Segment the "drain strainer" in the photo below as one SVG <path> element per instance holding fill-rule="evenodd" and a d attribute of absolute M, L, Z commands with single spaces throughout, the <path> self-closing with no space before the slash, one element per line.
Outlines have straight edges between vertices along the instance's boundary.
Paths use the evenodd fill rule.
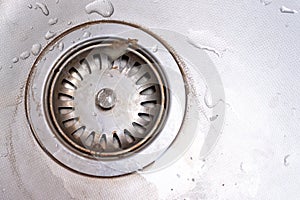
<path fill-rule="evenodd" d="M 152 138 L 154 138 L 164 121 L 168 108 L 168 93 L 166 89 L 168 86 L 159 65 L 152 56 L 136 44 L 126 40 L 114 38 L 100 38 L 88 43 L 84 43 L 71 52 L 71 57 L 68 53 L 62 62 L 58 64 L 57 68 L 51 76 L 46 93 L 46 101 L 49 108 L 51 119 L 54 123 L 55 127 L 64 138 L 73 146 L 79 150 L 93 156 L 99 156 L 102 158 L 120 156 L 130 153 L 141 148 Z"/>
<path fill-rule="evenodd" d="M 137 26 L 115 21 L 99 21 L 78 26 L 64 33 L 47 46 L 37 60 L 30 74 L 26 92 L 26 102 L 27 116 L 34 134 L 39 143 L 46 152 L 63 165 L 80 173 L 97 176 L 115 176 L 134 172 L 142 169 L 153 162 L 169 148 L 179 131 L 184 118 L 186 97 L 184 80 L 173 53 L 153 34 Z M 51 50 L 59 43 L 64 42 L 65 51 Z M 93 37 L 78 40 L 86 30 L 90 32 Z M 154 45 L 158 50 L 154 53 L 150 53 Z"/>

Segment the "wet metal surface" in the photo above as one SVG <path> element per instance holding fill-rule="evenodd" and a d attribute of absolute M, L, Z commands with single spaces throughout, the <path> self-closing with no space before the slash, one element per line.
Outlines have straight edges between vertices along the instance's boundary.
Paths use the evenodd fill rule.
<path fill-rule="evenodd" d="M 31 49 L 34 44 L 41 44 L 43 49 L 48 43 L 45 37 L 61 33 L 67 28 L 92 20 L 104 19 L 97 13 L 86 14 L 85 7 L 93 1 L 79 1 L 75 3 L 68 1 L 46 1 L 47 9 L 35 2 L 15 1 L 0 1 L 0 42 L 2 46 L 0 61 L 0 80 L 1 84 L 0 99 L 0 122 L 1 126 L 0 155 L 1 164 L 0 199 L 43 199 L 47 196 L 57 200 L 63 197 L 67 199 L 132 199 L 132 193 L 135 199 L 284 199 L 300 199 L 299 187 L 300 183 L 300 142 L 299 132 L 300 128 L 299 81 L 300 74 L 299 13 L 300 6 L 298 1 L 211 1 L 207 0 L 177 1 L 168 0 L 164 1 L 150 0 L 142 3 L 138 0 L 124 1 L 110 0 L 115 10 L 110 18 L 137 23 L 149 28 L 167 29 L 185 35 L 187 40 L 195 50 L 205 51 L 216 67 L 222 80 L 226 96 L 225 101 L 217 101 L 226 105 L 226 117 L 221 137 L 212 152 L 204 159 L 199 157 L 203 140 L 198 136 L 190 148 L 181 158 L 165 169 L 147 174 L 137 174 L 111 179 L 96 179 L 74 173 L 60 166 L 49 158 L 36 142 L 27 123 L 24 104 L 25 84 L 30 70 L 36 58 Z M 208 109 L 216 103 L 205 99 L 205 88 L 197 97 L 204 107 Z M 216 113 L 211 115 L 207 112 L 205 122 L 215 119 Z M 59 18 L 55 25 L 48 24 L 50 18 Z M 199 128 L 205 133 L 208 127 L 204 125 Z"/>

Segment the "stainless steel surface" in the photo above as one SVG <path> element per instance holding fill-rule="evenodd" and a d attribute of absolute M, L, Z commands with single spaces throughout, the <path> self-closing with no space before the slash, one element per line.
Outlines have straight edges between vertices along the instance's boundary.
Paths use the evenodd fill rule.
<path fill-rule="evenodd" d="M 92 23 L 86 23 L 69 30 L 56 37 L 41 53 L 32 67 L 26 87 L 26 114 L 33 134 L 43 149 L 53 158 L 64 166 L 82 174 L 105 177 L 117 176 L 132 173 L 145 168 L 163 155 L 173 142 L 178 134 L 185 116 L 186 104 L 186 91 L 184 79 L 179 62 L 173 56 L 173 52 L 152 33 L 138 26 L 118 21 L 96 21 Z M 103 109 L 97 105 L 97 96 L 101 90 L 109 88 L 115 91 L 116 99 L 115 106 L 110 109 Z M 88 32 L 90 36 L 81 40 L 73 41 Z M 154 56 L 151 52 L 151 48 L 155 45 L 159 46 Z M 61 42 L 65 45 L 63 49 L 57 48 Z M 169 82 L 176 77 L 177 82 Z"/>
<path fill-rule="evenodd" d="M 53 121 L 57 129 L 61 134 L 73 147 L 86 153 L 100 158 L 111 157 L 116 159 L 120 156 L 135 152 L 137 149 L 141 150 L 146 143 L 149 143 L 150 138 L 154 139 L 159 132 L 168 111 L 169 103 L 167 90 L 168 85 L 157 62 L 146 52 L 140 47 L 135 46 L 129 42 L 125 40 L 110 38 L 106 38 L 86 42 L 88 46 L 82 44 L 77 47 L 78 51 L 74 51 L 59 64 L 53 68 L 53 73 L 49 78 L 48 88 L 46 88 L 46 94 L 45 105 L 49 105 L 49 111 L 51 114 L 49 121 Z"/>
<path fill-rule="evenodd" d="M 0 42 L 2 46 L 0 61 L 1 65 L 0 117 L 1 131 L 0 150 L 1 168 L 0 199 L 43 199 L 47 197 L 55 199 L 132 199 L 300 199 L 299 187 L 300 149 L 299 141 L 300 119 L 299 91 L 300 61 L 298 55 L 300 51 L 299 36 L 300 29 L 299 14 L 292 10 L 300 10 L 299 1 L 269 1 L 259 0 L 236 1 L 232 0 L 224 1 L 199 0 L 183 1 L 166 0 L 162 1 L 152 0 L 142 2 L 137 0 L 123 1 L 114 0 L 108 1 L 77 1 L 71 2 L 66 0 L 38 2 L 47 4 L 47 9 L 35 8 L 37 2 L 18 0 L 14 1 L 2 0 L 0 4 Z M 147 27 L 162 37 L 183 57 L 194 54 L 198 55 L 196 67 L 186 66 L 190 69 L 189 84 L 192 79 L 199 87 L 195 95 L 189 94 L 192 98 L 188 99 L 188 103 L 199 101 L 199 107 L 187 108 L 190 122 L 198 122 L 193 116 L 200 116 L 197 131 L 196 138 L 190 146 L 174 152 L 182 156 L 163 169 L 150 173 L 139 173 L 112 179 L 90 178 L 73 172 L 60 166 L 47 156 L 35 140 L 25 117 L 24 88 L 30 70 L 36 59 L 36 51 L 31 52 L 32 45 L 40 44 L 43 49 L 54 39 L 45 40 L 45 34 L 48 38 L 54 33 L 59 35 L 67 29 L 89 21 L 107 19 L 103 16 L 110 16 L 108 19 L 122 20 Z M 203 158 L 202 150 L 203 143 L 208 144 L 205 135 L 217 125 L 223 114 L 217 110 L 211 111 L 216 102 L 226 108 L 226 116 L 220 138 L 214 148 L 205 151 L 210 153 Z M 216 81 L 209 74 L 215 74 L 208 70 L 218 71 L 224 87 L 226 98 L 218 102 L 219 96 L 211 102 L 206 93 L 205 80 Z M 190 138 L 191 131 L 186 131 L 173 143 L 180 147 L 185 138 Z M 196 70 L 208 72 L 197 76 Z M 187 46 L 190 51 L 182 50 L 181 46 Z M 163 34 L 163 30 L 168 30 L 170 34 Z M 84 31 L 75 38 L 83 37 Z M 149 51 L 156 45 L 149 45 Z M 99 9 L 94 9 L 92 5 L 97 5 Z M 73 42 L 68 40 L 64 45 Z M 53 53 L 60 49 L 54 48 Z"/>

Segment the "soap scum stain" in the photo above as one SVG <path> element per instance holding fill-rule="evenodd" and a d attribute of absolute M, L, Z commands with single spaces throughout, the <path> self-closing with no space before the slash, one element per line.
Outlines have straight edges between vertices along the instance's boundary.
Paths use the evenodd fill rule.
<path fill-rule="evenodd" d="M 15 102 L 15 108 L 13 112 L 12 120 L 9 124 L 9 132 L 7 133 L 6 140 L 6 148 L 7 148 L 9 164 L 11 165 L 12 172 L 16 177 L 17 186 L 19 190 L 21 190 L 24 195 L 27 199 L 33 199 L 33 197 L 31 193 L 27 190 L 26 189 L 22 180 L 20 172 L 17 166 L 15 152 L 15 150 L 13 142 L 13 138 L 12 133 L 14 132 L 13 129 L 13 125 L 16 121 L 16 118 L 19 110 L 19 106 L 21 105 L 23 97 L 24 97 L 24 83 L 20 89 L 19 88 L 19 93 L 16 97 Z"/>
<path fill-rule="evenodd" d="M 14 127 L 17 122 L 17 116 L 22 112 L 23 104 L 25 95 L 25 84 L 21 84 L 23 85 L 19 88 L 19 92 L 15 99 L 14 108 L 13 113 L 12 120 L 9 124 L 9 130 L 5 139 L 6 139 L 6 148 L 8 153 L 7 157 L 10 165 L 11 167 L 12 173 L 15 177 L 16 183 L 17 188 L 20 190 L 23 195 L 24 199 L 35 199 L 34 197 L 34 193 L 33 193 L 27 189 L 26 190 L 26 185 L 24 183 L 24 178 L 22 178 L 22 173 L 20 169 L 20 167 L 18 167 L 17 158 L 17 153 L 14 146 L 14 142 L 16 142 L 16 138 L 13 138 L 13 133 L 17 133 L 14 131 Z M 25 140 L 31 142 L 31 146 L 28 148 L 38 147 L 35 142 L 33 138 L 32 136 L 29 140 Z M 49 169 L 45 169 L 46 171 L 43 176 L 42 179 L 51 177 L 52 173 L 48 174 Z M 62 192 L 66 191 L 65 197 L 67 198 L 71 197 L 67 190 L 63 187 L 60 187 L 64 189 L 63 190 Z M 24 169 L 23 174 L 25 174 L 31 171 L 27 170 L 31 168 L 29 165 L 28 167 Z M 36 185 L 42 183 L 41 178 L 36 181 Z M 54 180 L 56 184 L 60 184 L 63 180 L 57 181 L 59 180 Z M 25 129 L 24 133 L 31 133 L 30 128 L 29 130 Z M 24 125 L 24 128 L 28 128 L 28 125 Z M 28 121 L 25 118 L 26 122 Z M 29 137 L 31 136 L 30 134 Z"/>

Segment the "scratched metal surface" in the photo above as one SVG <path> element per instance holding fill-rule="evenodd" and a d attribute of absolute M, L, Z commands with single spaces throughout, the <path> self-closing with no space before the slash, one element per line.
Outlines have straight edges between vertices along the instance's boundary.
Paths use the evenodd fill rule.
<path fill-rule="evenodd" d="M 124 20 L 152 28 L 171 30 L 189 36 L 195 36 L 204 31 L 206 39 L 214 41 L 219 40 L 214 49 L 223 54 L 218 55 L 212 51 L 206 51 L 219 72 L 226 93 L 226 119 L 221 137 L 212 152 L 203 160 L 193 156 L 198 149 L 196 140 L 190 150 L 179 160 L 163 170 L 154 173 L 133 175 L 110 179 L 89 178 L 69 171 L 56 163 L 46 155 L 34 139 L 25 118 L 24 103 L 24 88 L 30 68 L 35 59 L 32 55 L 26 59 L 13 64 L 11 59 L 30 49 L 35 42 L 46 46 L 45 34 L 50 29 L 58 34 L 69 27 L 91 20 L 104 19 L 96 14 L 89 15 L 83 10 L 90 1 L 45 1 L 50 13 L 47 17 L 38 9 L 27 8 L 29 4 L 35 5 L 35 2 L 19 0 L 14 1 L 0 0 L 0 42 L 1 46 L 0 67 L 0 119 L 1 129 L 0 152 L 0 199 L 142 199 L 300 199 L 300 167 L 300 107 L 299 103 L 300 71 L 300 42 L 299 38 L 300 28 L 299 13 L 282 13 L 279 8 L 283 6 L 300 11 L 300 1 L 263 1 L 258 0 L 238 1 L 210 1 L 206 0 L 176 1 L 169 0 L 151 1 L 128 0 L 124 1 L 111 0 L 115 10 L 110 19 Z M 58 17 L 58 24 L 50 27 L 47 21 L 52 17 Z"/>

